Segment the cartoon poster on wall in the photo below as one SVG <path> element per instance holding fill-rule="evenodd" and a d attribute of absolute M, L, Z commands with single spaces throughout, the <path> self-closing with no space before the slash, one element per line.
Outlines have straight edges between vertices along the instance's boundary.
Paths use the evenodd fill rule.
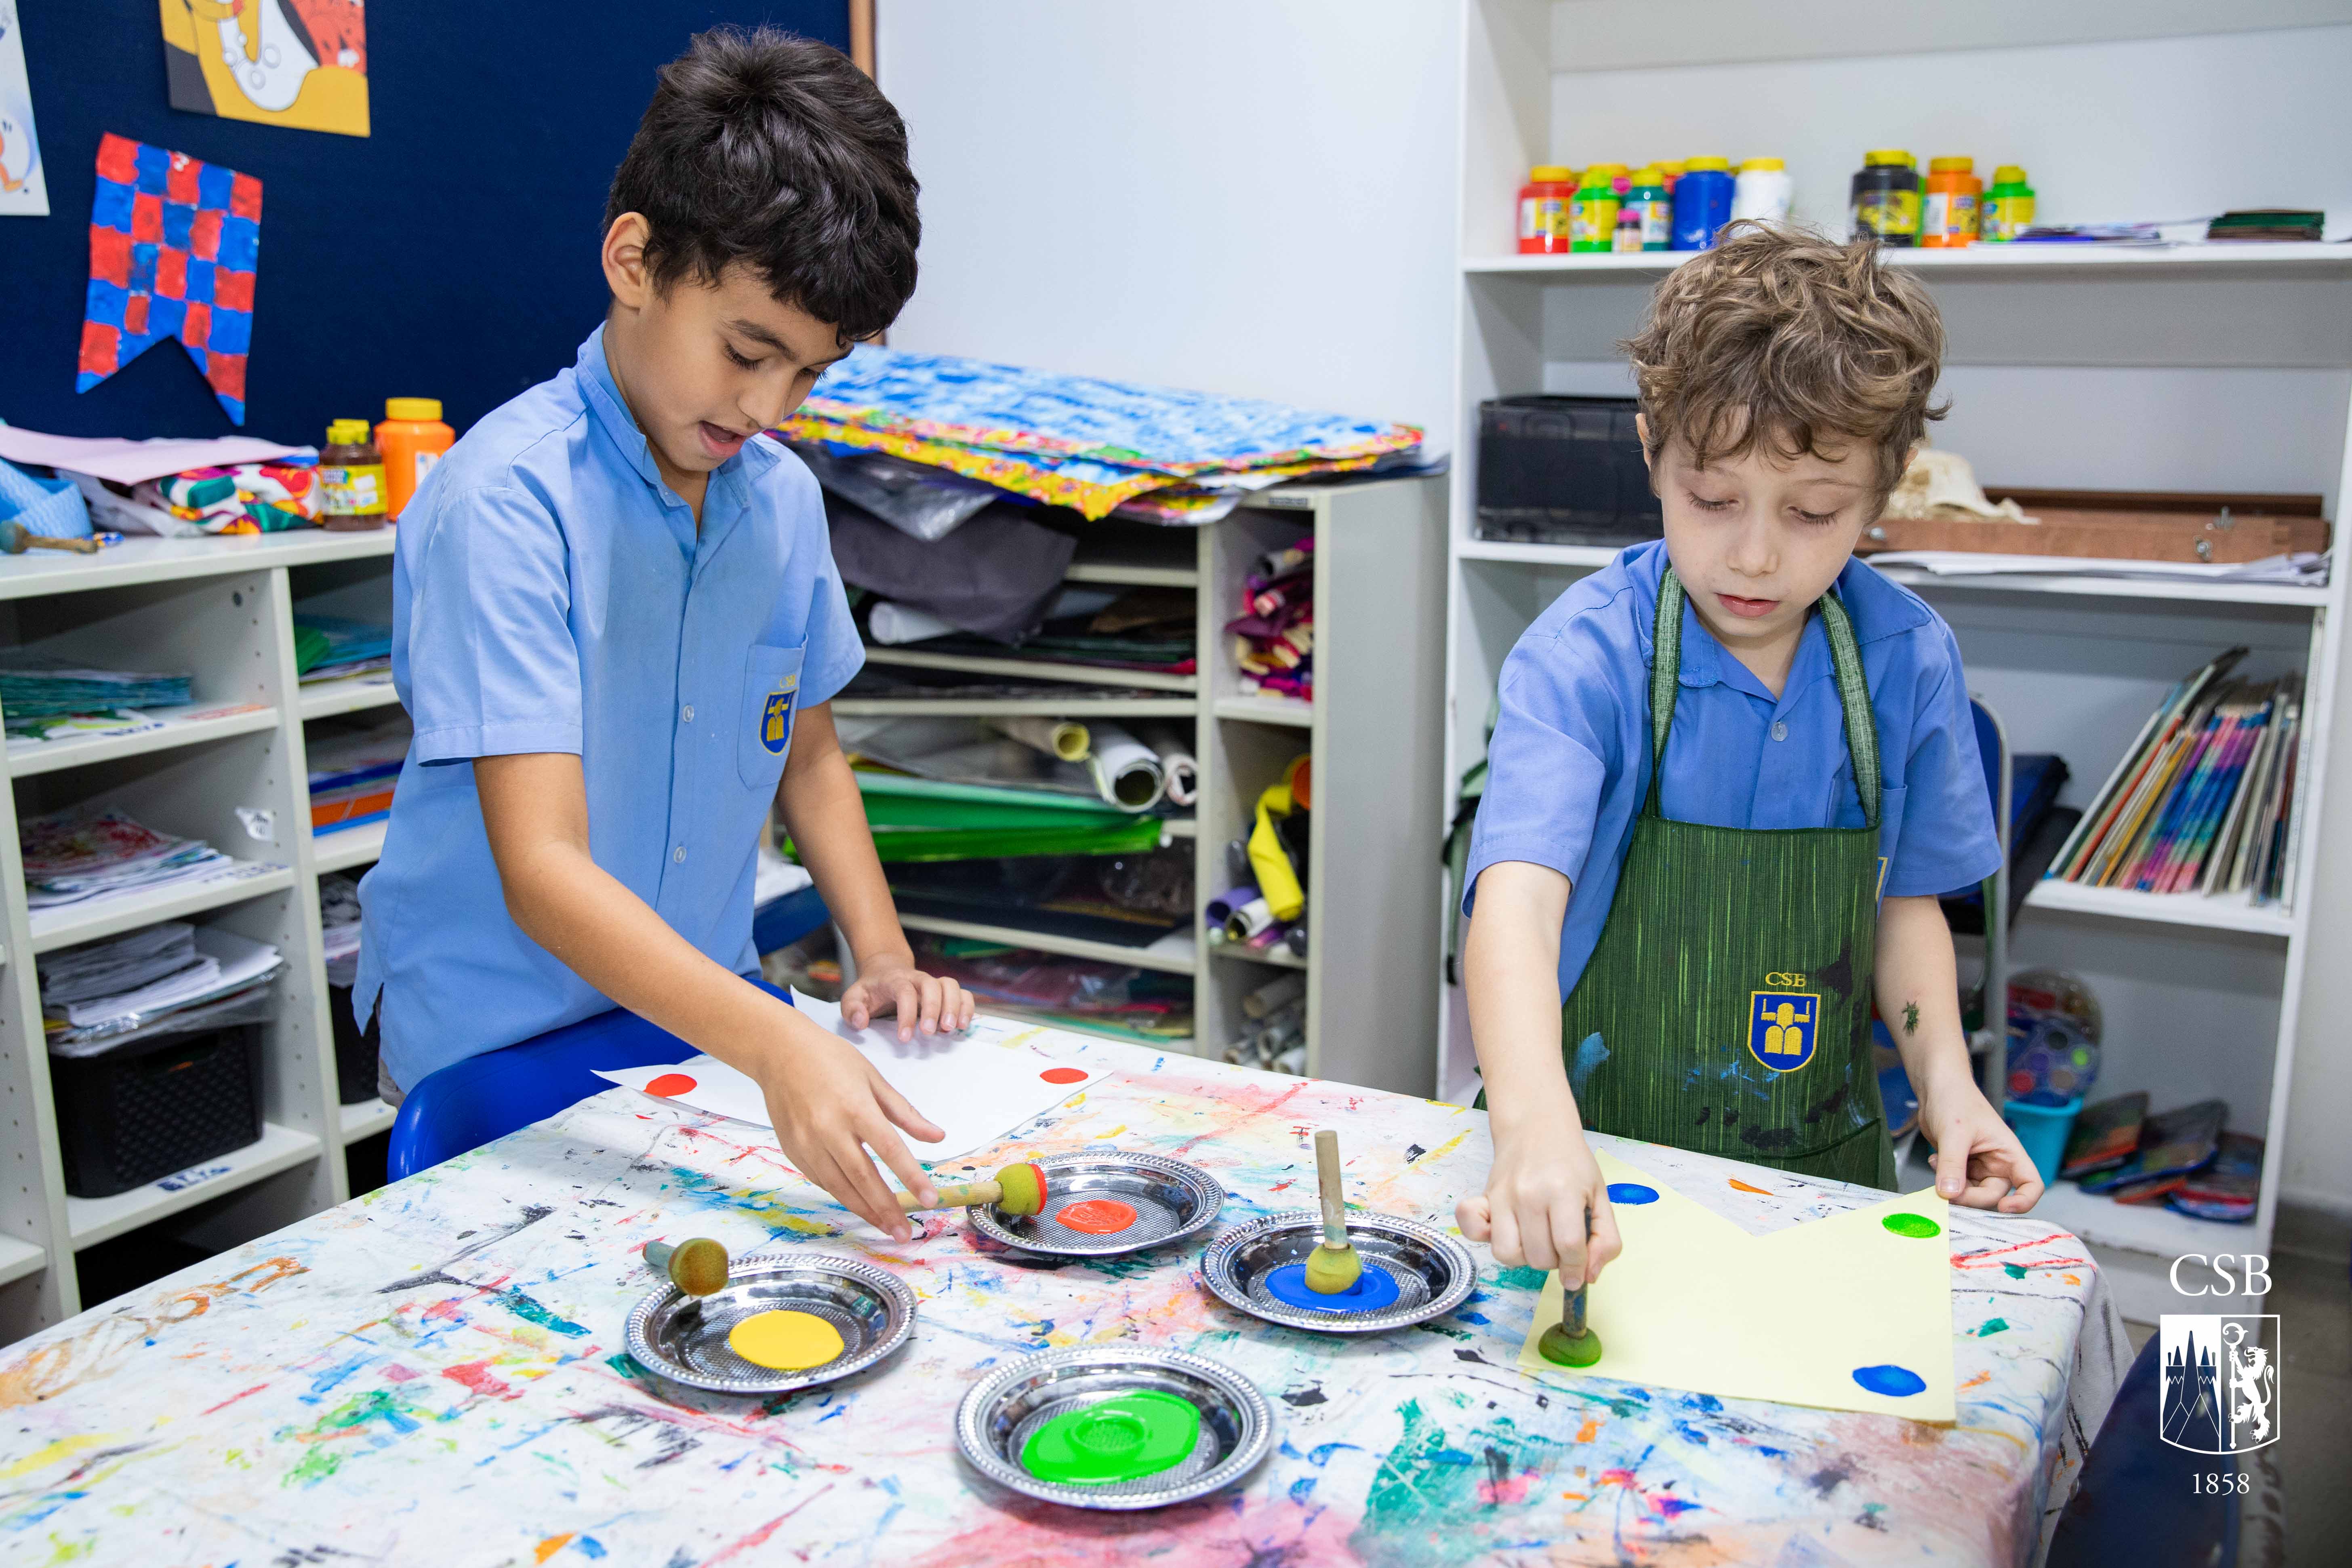
<path fill-rule="evenodd" d="M 47 216 L 49 209 L 34 119 L 29 85 L 16 0 L 0 0 L 0 216 Z"/>
<path fill-rule="evenodd" d="M 364 137 L 371 134 L 363 0 L 159 0 L 172 106 L 178 110 L 256 122 Z"/>

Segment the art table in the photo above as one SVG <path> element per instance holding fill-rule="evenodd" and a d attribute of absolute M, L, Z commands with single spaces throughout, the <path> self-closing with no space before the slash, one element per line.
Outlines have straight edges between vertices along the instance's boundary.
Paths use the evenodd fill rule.
<path fill-rule="evenodd" d="M 1282 1564 L 2028 1563 L 2067 1491 L 2128 1350 L 2103 1284 L 2076 1240 L 2036 1221 L 1954 1214 L 1950 1233 L 1958 1418 L 1951 1427 L 1598 1382 L 1573 1392 L 1542 1386 L 1511 1367 L 1536 1304 L 1538 1276 L 1481 1260 L 1480 1288 L 1454 1317 L 1369 1342 L 1338 1342 L 1265 1325 L 1218 1304 L 1197 1282 L 1197 1247 L 1047 1268 L 976 1250 L 960 1213 L 928 1216 L 916 1242 L 895 1247 L 796 1177 L 762 1131 L 616 1089 L 474 1153 L 316 1216 L 0 1351 L 0 1553 L 13 1561 L 154 1565 L 341 1562 L 687 1564 L 784 1561 L 904 1565 Z M 1001 1152 L 1056 1152 L 1102 1141 L 1195 1161 L 1229 1187 L 1223 1222 L 1313 1203 L 1312 1129 L 1343 1130 L 1350 1202 L 1451 1226 L 1454 1198 L 1482 1183 L 1490 1154 L 1483 1113 L 1059 1035 L 1053 1052 L 1118 1069 Z M 957 1399 L 984 1370 L 1039 1349 L 1120 1340 L 1190 1350 L 1232 1365 L 1268 1392 L 1279 1426 L 1276 1451 L 1244 1486 L 1180 1508 L 1133 1516 L 1065 1510 L 992 1489 L 959 1459 L 950 1432 Z M 625 1315 L 652 1284 L 637 1256 L 646 1240 L 711 1234 L 739 1255 L 765 1245 L 843 1250 L 898 1269 L 921 1300 L 910 1345 L 857 1382 L 754 1405 L 660 1391 L 624 1352 Z M 1837 1211 L 1865 1194 L 1613 1140 L 1622 1158 L 1757 1230 Z"/>

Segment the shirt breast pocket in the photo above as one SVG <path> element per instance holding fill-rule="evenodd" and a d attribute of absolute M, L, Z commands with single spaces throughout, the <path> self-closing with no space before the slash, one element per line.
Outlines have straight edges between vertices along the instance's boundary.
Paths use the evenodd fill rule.
<path fill-rule="evenodd" d="M 772 791 L 781 776 L 790 748 L 805 649 L 805 643 L 788 647 L 753 645 L 748 653 L 740 707 L 739 766 L 744 784 L 757 791 Z"/>

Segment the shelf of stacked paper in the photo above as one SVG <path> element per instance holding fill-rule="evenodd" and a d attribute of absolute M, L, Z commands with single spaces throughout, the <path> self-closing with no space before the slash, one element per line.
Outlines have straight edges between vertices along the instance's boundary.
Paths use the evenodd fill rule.
<path fill-rule="evenodd" d="M 292 873 L 284 867 L 235 859 L 204 842 L 154 831 L 121 812 L 79 806 L 23 822 L 20 836 L 35 949 L 38 953 L 289 886 Z"/>

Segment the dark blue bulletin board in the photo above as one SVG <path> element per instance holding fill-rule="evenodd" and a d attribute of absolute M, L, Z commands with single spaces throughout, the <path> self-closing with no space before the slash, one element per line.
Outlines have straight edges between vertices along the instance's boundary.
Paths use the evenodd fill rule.
<path fill-rule="evenodd" d="M 698 31 L 721 22 L 774 24 L 848 48 L 847 0 L 772 0 L 761 5 L 618 0 L 383 0 L 366 8 L 372 135 L 365 139 L 235 121 L 171 110 L 156 0 L 24 0 L 18 6 L 51 213 L 47 218 L 0 217 L 0 419 L 34 429 L 83 436 L 212 436 L 234 428 L 179 344 L 162 342 L 87 394 L 75 393 L 98 142 L 109 131 L 257 176 L 264 189 L 245 432 L 271 440 L 315 444 L 332 416 L 381 418 L 387 395 L 437 396 L 458 428 L 568 363 L 607 302 L 597 255 L 605 191 L 664 64 Z"/>

